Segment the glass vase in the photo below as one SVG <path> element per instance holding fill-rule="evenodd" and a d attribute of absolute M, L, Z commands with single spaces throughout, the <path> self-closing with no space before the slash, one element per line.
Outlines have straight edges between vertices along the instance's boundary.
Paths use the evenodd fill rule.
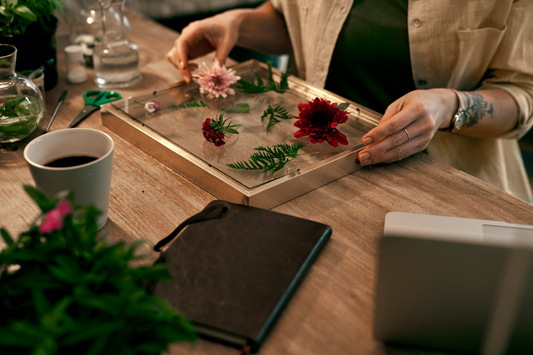
<path fill-rule="evenodd" d="M 95 44 L 101 41 L 103 36 L 102 17 L 99 2 L 98 0 L 82 0 L 82 6 L 80 10 L 73 19 L 70 26 L 70 40 L 72 44 L 78 45 L 82 46 L 85 60 L 88 67 L 93 67 L 93 57 Z M 130 24 L 125 14 L 123 17 L 123 22 L 126 36 L 129 40 L 130 37 Z M 120 13 L 114 13 L 113 17 L 119 17 Z"/>
<path fill-rule="evenodd" d="M 9 143 L 18 141 L 30 135 L 37 127 L 44 114 L 44 104 L 41 92 L 31 79 L 15 72 L 15 68 L 17 55 L 17 48 L 11 45 L 0 44 L 0 143 Z"/>
<path fill-rule="evenodd" d="M 139 53 L 138 46 L 129 39 L 127 34 L 126 27 L 124 20 L 124 12 L 125 0 L 99 0 L 102 23 L 102 40 L 96 43 L 94 54 L 95 81 L 98 86 L 105 89 L 114 88 L 123 88 L 132 86 L 139 82 L 141 78 L 139 63 Z"/>

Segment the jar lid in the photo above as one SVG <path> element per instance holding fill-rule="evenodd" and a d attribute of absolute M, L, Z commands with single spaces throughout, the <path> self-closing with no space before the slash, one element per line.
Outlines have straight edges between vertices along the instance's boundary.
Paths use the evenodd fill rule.
<path fill-rule="evenodd" d="M 83 50 L 81 46 L 77 45 L 70 45 L 66 47 L 65 46 L 64 52 L 65 50 L 66 60 L 68 62 L 74 62 L 83 60 Z"/>

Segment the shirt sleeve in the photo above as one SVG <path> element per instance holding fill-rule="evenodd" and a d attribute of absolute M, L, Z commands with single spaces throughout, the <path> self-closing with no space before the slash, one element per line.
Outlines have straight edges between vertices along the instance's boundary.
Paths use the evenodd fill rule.
<path fill-rule="evenodd" d="M 513 5 L 507 23 L 507 29 L 497 50 L 481 85 L 480 89 L 489 88 L 499 88 L 510 94 L 514 99 L 518 107 L 518 123 L 515 129 L 506 133 L 498 138 L 511 138 L 518 139 L 527 133 L 533 124 L 533 22 L 530 17 L 533 12 L 533 0 L 518 0 Z"/>

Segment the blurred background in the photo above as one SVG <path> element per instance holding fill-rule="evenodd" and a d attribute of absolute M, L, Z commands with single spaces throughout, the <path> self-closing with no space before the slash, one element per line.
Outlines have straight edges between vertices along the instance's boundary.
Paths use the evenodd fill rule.
<path fill-rule="evenodd" d="M 231 9 L 242 8 L 255 8 L 262 4 L 265 0 L 126 0 L 126 7 L 139 12 L 165 26 L 179 32 L 191 22 L 203 19 Z M 288 63 L 288 56 L 269 56 L 255 51 L 240 47 L 236 47 L 230 53 L 230 57 L 239 62 L 254 59 L 264 62 L 268 60 L 272 61 L 274 66 L 283 71 L 286 70 Z M 67 18 L 72 19 L 84 9 L 91 6 L 97 0 L 65 0 L 64 7 Z"/>
<path fill-rule="evenodd" d="M 179 32 L 191 22 L 203 19 L 231 9 L 240 8 L 254 8 L 262 4 L 266 0 L 126 0 L 126 7 L 141 13 L 153 19 L 159 23 L 174 30 Z M 251 59 L 256 59 L 263 62 L 270 59 L 276 67 L 284 72 L 287 68 L 289 59 L 288 56 L 268 56 L 255 51 L 239 47 L 235 47 L 230 53 L 230 57 L 239 62 L 245 61 Z M 528 174 L 530 178 L 530 183 L 533 187 L 533 130 L 520 140 L 520 146 Z M 65 0 L 64 10 L 68 19 L 72 19 L 76 17 L 84 7 L 86 8 L 98 0 Z"/>

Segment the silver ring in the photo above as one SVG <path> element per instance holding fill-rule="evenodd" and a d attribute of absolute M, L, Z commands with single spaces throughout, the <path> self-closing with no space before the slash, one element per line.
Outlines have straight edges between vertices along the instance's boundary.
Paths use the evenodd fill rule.
<path fill-rule="evenodd" d="M 404 130 L 407 135 L 408 139 L 407 141 L 408 141 L 412 138 L 411 137 L 409 133 L 405 128 Z"/>

